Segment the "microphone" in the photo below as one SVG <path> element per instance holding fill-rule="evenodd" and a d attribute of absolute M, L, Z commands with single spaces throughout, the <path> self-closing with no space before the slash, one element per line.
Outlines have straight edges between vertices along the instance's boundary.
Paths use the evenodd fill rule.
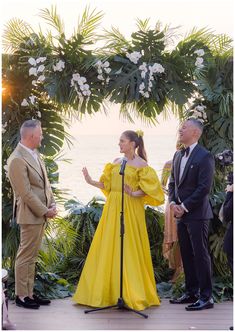
<path fill-rule="evenodd" d="M 119 173 L 120 175 L 124 175 L 124 171 L 126 166 L 126 164 L 128 160 L 126 157 L 123 157 L 120 169 Z"/>

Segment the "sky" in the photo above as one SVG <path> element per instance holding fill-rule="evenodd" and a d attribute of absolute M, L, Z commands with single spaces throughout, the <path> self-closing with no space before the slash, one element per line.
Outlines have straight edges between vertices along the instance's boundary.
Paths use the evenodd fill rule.
<path fill-rule="evenodd" d="M 150 18 L 150 22 L 153 26 L 158 21 L 162 22 L 163 26 L 168 24 L 172 27 L 180 27 L 176 30 L 183 36 L 195 27 L 201 28 L 207 27 L 216 33 L 225 33 L 232 37 L 234 32 L 234 1 L 230 0 L 123 0 L 93 0 L 89 1 L 81 0 L 74 1 L 68 0 L 64 1 L 46 0 L 33 0 L 29 1 L 3 0 L 1 3 L 1 29 L 4 30 L 4 26 L 11 18 L 16 17 L 28 22 L 38 32 L 39 23 L 43 31 L 51 28 L 45 25 L 43 19 L 38 16 L 40 9 L 49 8 L 53 5 L 56 5 L 58 13 L 64 21 L 66 34 L 68 38 L 76 26 L 79 16 L 87 5 L 92 9 L 97 9 L 105 14 L 102 20 L 102 28 L 108 29 L 112 26 L 117 27 L 127 38 L 135 29 L 135 23 L 137 18 L 143 19 Z M 164 134 L 167 132 L 177 131 L 178 125 L 178 121 L 173 117 L 165 121 L 160 115 L 159 120 L 160 124 L 153 128 L 149 127 L 138 121 L 133 125 L 119 119 L 118 110 L 117 106 L 111 106 L 109 112 L 109 116 L 99 113 L 93 117 L 85 117 L 81 123 L 74 124 L 72 130 L 79 130 L 80 134 L 92 134 L 101 133 L 106 134 L 119 133 L 124 129 L 131 129 L 140 128 L 150 135 L 155 133 Z"/>

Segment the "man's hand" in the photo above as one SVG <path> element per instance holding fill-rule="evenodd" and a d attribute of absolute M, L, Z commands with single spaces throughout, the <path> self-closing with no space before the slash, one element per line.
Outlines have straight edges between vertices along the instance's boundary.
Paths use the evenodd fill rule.
<path fill-rule="evenodd" d="M 182 206 L 181 205 L 173 204 L 171 206 L 172 211 L 173 209 L 174 217 L 179 218 L 181 218 L 185 211 L 184 210 Z"/>
<path fill-rule="evenodd" d="M 51 207 L 50 207 L 45 215 L 47 219 L 48 218 L 54 218 L 55 217 L 57 213 L 56 206 L 55 205 Z"/>

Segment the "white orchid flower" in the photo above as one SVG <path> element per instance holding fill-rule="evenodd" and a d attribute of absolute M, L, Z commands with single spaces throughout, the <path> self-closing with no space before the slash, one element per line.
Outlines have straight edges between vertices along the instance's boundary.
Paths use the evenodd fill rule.
<path fill-rule="evenodd" d="M 95 66 L 100 67 L 102 66 L 102 61 L 100 60 L 96 62 Z"/>
<path fill-rule="evenodd" d="M 77 81 L 80 86 L 81 86 L 86 82 L 86 78 L 84 77 L 80 77 Z"/>
<path fill-rule="evenodd" d="M 39 118 L 41 118 L 41 112 L 40 111 L 36 111 L 38 112 L 36 113 Z"/>
<path fill-rule="evenodd" d="M 139 59 L 142 57 L 141 53 L 136 51 L 135 51 L 131 53 L 126 53 L 126 57 L 130 59 L 129 60 L 135 64 L 137 64 Z"/>
<path fill-rule="evenodd" d="M 142 95 L 144 95 L 144 97 L 149 98 L 150 96 L 148 92 L 146 92 Z"/>
<path fill-rule="evenodd" d="M 8 177 L 8 165 L 6 163 L 3 167 L 3 168 L 5 171 L 6 176 Z"/>
<path fill-rule="evenodd" d="M 145 86 L 144 82 L 142 82 L 139 86 L 139 90 L 144 90 Z"/>
<path fill-rule="evenodd" d="M 28 63 L 33 66 L 37 66 L 35 65 L 37 64 L 35 59 L 31 57 L 31 58 L 28 59 Z"/>
<path fill-rule="evenodd" d="M 29 97 L 30 101 L 33 105 L 35 103 L 36 97 L 37 96 L 32 95 L 30 96 Z"/>
<path fill-rule="evenodd" d="M 38 63 L 46 61 L 47 58 L 45 57 L 40 57 L 36 59 L 37 64 Z"/>
<path fill-rule="evenodd" d="M 44 65 L 40 65 L 37 70 L 38 74 L 39 72 L 43 72 L 45 68 L 45 66 Z"/>
<path fill-rule="evenodd" d="M 85 90 L 89 90 L 89 85 L 88 84 L 84 84 L 83 86 Z"/>
<path fill-rule="evenodd" d="M 164 68 L 161 64 L 157 63 L 153 63 L 155 64 L 151 67 L 151 66 L 148 66 L 152 68 L 150 69 L 149 67 L 150 71 L 150 72 L 155 73 L 162 73 L 166 70 Z"/>
<path fill-rule="evenodd" d="M 72 75 L 72 79 L 75 81 L 78 81 L 80 77 L 81 76 L 77 73 L 76 73 Z"/>
<path fill-rule="evenodd" d="M 32 83 L 33 86 L 36 86 L 37 84 L 37 80 L 33 80 Z"/>
<path fill-rule="evenodd" d="M 146 75 L 146 73 L 147 72 L 143 71 L 141 73 L 141 78 L 144 79 Z"/>
<path fill-rule="evenodd" d="M 55 64 L 57 65 L 53 65 L 53 69 L 54 71 L 58 71 L 61 72 L 65 67 L 65 62 L 61 60 L 60 60 Z"/>
<path fill-rule="evenodd" d="M 104 68 L 104 70 L 108 75 L 111 71 L 111 68 Z"/>
<path fill-rule="evenodd" d="M 139 70 L 146 71 L 147 71 L 147 66 L 145 62 L 143 62 L 142 65 L 139 66 Z"/>
<path fill-rule="evenodd" d="M 40 75 L 38 78 L 38 79 L 39 82 L 43 82 L 45 80 L 45 76 L 44 75 Z"/>
<path fill-rule="evenodd" d="M 193 52 L 199 56 L 199 57 L 204 56 L 205 53 L 203 49 L 198 49 L 200 50 L 196 50 Z"/>
<path fill-rule="evenodd" d="M 99 75 L 96 77 L 100 80 L 104 80 L 104 79 L 103 75 Z"/>
<path fill-rule="evenodd" d="M 103 73 L 102 69 L 98 68 L 100 69 L 97 70 L 98 74 L 102 74 Z"/>
<path fill-rule="evenodd" d="M 29 104 L 27 100 L 25 99 L 23 99 L 22 103 L 21 101 L 21 106 L 25 107 L 28 106 L 29 106 Z"/>
<path fill-rule="evenodd" d="M 109 67 L 110 63 L 107 61 L 105 61 L 102 65 L 103 68 L 105 68 Z"/>
<path fill-rule="evenodd" d="M 196 58 L 195 66 L 199 68 L 203 68 L 204 67 L 203 62 L 204 61 L 203 58 L 199 57 Z"/>
<path fill-rule="evenodd" d="M 202 105 L 197 105 L 195 109 L 199 111 L 205 111 L 203 110 L 207 107 L 206 106 Z"/>
<path fill-rule="evenodd" d="M 33 76 L 31 75 L 37 76 L 37 68 L 33 67 L 32 66 L 29 70 L 29 76 Z"/>

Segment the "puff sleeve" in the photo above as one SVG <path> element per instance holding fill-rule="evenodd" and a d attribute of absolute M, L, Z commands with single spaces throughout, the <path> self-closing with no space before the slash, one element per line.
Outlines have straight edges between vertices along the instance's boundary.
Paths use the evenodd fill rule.
<path fill-rule="evenodd" d="M 161 185 L 157 175 L 154 169 L 148 166 L 144 167 L 139 170 L 139 188 L 147 194 L 142 198 L 144 204 L 147 205 L 156 206 L 160 205 L 164 203 L 164 193 Z"/>
<path fill-rule="evenodd" d="M 104 189 L 101 189 L 101 190 L 107 198 L 111 188 L 111 173 L 113 166 L 111 163 L 109 163 L 105 165 L 104 169 L 99 181 L 103 183 L 104 185 Z"/>

